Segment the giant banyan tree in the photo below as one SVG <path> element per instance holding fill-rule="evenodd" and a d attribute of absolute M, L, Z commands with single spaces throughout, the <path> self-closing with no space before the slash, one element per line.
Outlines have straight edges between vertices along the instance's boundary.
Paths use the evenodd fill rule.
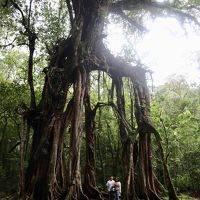
<path fill-rule="evenodd" d="M 63 199 L 67 200 L 76 199 L 103 199 L 105 198 L 97 188 L 96 184 L 95 169 L 95 121 L 96 111 L 101 107 L 106 105 L 97 101 L 95 107 L 91 107 L 90 96 L 90 76 L 92 71 L 101 71 L 108 74 L 112 80 L 113 89 L 112 94 L 116 94 L 116 102 L 109 101 L 106 106 L 111 106 L 116 113 L 120 136 L 120 141 L 122 149 L 121 161 L 123 170 L 123 199 L 128 200 L 146 199 L 153 200 L 158 200 L 162 188 L 153 171 L 152 164 L 152 158 L 151 139 L 154 134 L 158 144 L 165 174 L 166 185 L 169 192 L 170 199 L 177 199 L 165 161 L 159 134 L 150 122 L 150 100 L 146 80 L 146 69 L 139 66 L 133 66 L 118 58 L 114 57 L 104 45 L 103 40 L 105 36 L 103 33 L 105 22 L 109 13 L 114 13 L 122 16 L 134 24 L 140 29 L 144 28 L 136 24 L 127 17 L 124 11 L 134 9 L 138 4 L 151 5 L 151 2 L 145 0 L 140 2 L 131 0 L 122 1 L 100 0 L 66 0 L 71 27 L 69 36 L 58 40 L 51 51 L 48 66 L 44 67 L 45 81 L 40 101 L 36 104 L 33 80 L 33 58 L 37 36 L 30 24 L 30 18 L 25 17 L 16 0 L 6 1 L 4 6 L 8 6 L 8 2 L 21 13 L 23 26 L 28 40 L 29 54 L 28 71 L 28 81 L 31 93 L 31 102 L 30 107 L 25 109 L 24 114 L 24 129 L 33 128 L 33 134 L 28 165 L 24 174 L 24 151 L 26 148 L 25 135 L 22 134 L 21 139 L 20 194 L 21 196 L 25 195 L 27 199 L 42 200 L 46 200 Z M 129 78 L 132 86 L 132 102 L 134 107 L 131 111 L 137 123 L 136 127 L 131 127 L 126 118 L 123 82 L 124 77 Z M 84 131 L 85 135 L 86 147 L 86 160 L 85 169 L 81 175 L 80 166 L 80 149 Z M 67 128 L 70 132 L 69 154 L 66 159 L 64 152 L 64 139 Z M 69 90 L 74 92 L 69 96 Z M 85 124 L 82 126 L 83 120 Z M 137 170 L 137 178 L 135 175 Z"/>

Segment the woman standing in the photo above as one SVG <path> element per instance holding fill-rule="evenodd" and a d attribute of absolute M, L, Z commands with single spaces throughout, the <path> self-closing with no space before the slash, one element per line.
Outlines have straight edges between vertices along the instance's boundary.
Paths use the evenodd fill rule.
<path fill-rule="evenodd" d="M 116 195 L 115 200 L 119 200 L 119 198 L 121 195 L 121 183 L 118 177 L 117 178 L 116 176 L 114 185 L 116 190 Z"/>

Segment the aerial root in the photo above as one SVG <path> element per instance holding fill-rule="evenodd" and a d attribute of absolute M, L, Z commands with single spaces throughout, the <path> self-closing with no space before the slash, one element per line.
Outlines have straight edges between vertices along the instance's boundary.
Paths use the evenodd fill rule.
<path fill-rule="evenodd" d="M 83 186 L 83 190 L 84 194 L 86 194 L 89 199 L 92 199 L 103 200 L 102 195 L 101 197 L 101 192 L 96 188 L 90 185 L 91 186 Z"/>

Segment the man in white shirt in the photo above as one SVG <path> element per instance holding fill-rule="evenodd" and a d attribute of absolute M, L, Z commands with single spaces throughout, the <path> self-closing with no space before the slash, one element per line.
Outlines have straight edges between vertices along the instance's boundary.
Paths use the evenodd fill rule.
<path fill-rule="evenodd" d="M 109 192 L 109 200 L 112 200 L 112 195 L 111 192 L 112 194 L 111 188 L 114 186 L 115 182 L 113 179 L 113 176 L 110 176 L 109 179 L 106 184 L 108 192 Z"/>

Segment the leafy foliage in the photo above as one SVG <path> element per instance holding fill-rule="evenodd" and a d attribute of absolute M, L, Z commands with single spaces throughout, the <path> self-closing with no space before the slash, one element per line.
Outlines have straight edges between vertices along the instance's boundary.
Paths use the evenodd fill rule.
<path fill-rule="evenodd" d="M 1 134 L 0 141 L 0 175 L 1 173 L 0 180 L 0 190 L 6 193 L 13 192 L 17 190 L 18 181 L 19 151 L 19 136 L 21 129 L 21 117 L 19 114 L 19 107 L 21 103 L 29 104 L 29 98 L 28 89 L 25 85 L 21 85 L 17 83 L 8 82 L 1 79 L 0 82 L 0 91 L 1 95 L 0 100 L 0 130 Z"/>
<path fill-rule="evenodd" d="M 198 165 L 200 164 L 198 156 L 196 156 L 200 149 L 199 142 L 200 139 L 199 134 L 199 124 L 200 120 L 199 116 L 200 112 L 199 107 L 199 88 L 193 88 L 189 86 L 183 78 L 173 79 L 167 83 L 163 86 L 159 87 L 156 92 L 154 101 L 152 103 L 152 119 L 157 126 L 161 135 L 163 139 L 163 144 L 165 148 L 165 153 L 168 157 L 168 162 L 176 187 L 180 190 L 199 190 L 199 185 L 197 181 L 194 185 L 194 180 L 199 177 L 199 172 Z M 156 166 L 159 166 L 157 162 Z M 158 171 L 162 171 L 160 168 Z"/>
<path fill-rule="evenodd" d="M 0 9 L 0 13 L 2 17 L 0 24 L 1 46 L 15 46 L 20 47 L 22 51 L 7 48 L 7 51 L 2 51 L 0 55 L 0 91 L 1 95 L 0 100 L 0 131 L 2 134 L 0 138 L 0 183 L 7 183 L 5 184 L 0 184 L 0 190 L 6 193 L 17 190 L 19 153 L 19 134 L 21 130 L 21 126 L 20 105 L 30 105 L 30 97 L 29 90 L 27 86 L 27 62 L 28 58 L 27 51 L 27 32 L 23 24 L 29 20 L 30 30 L 37 34 L 37 39 L 36 50 L 34 60 L 34 85 L 37 91 L 37 100 L 41 95 L 41 89 L 43 85 L 43 76 L 42 69 L 48 67 L 48 53 L 51 54 L 52 47 L 69 34 L 69 23 L 67 6 L 63 0 L 59 1 L 44 1 L 34 1 L 32 10 L 27 1 L 21 1 L 20 5 L 24 14 L 24 23 L 19 10 L 15 10 L 10 4 L 4 9 Z M 157 88 L 152 104 L 152 119 L 162 136 L 165 153 L 175 185 L 180 190 L 199 190 L 200 186 L 198 182 L 200 178 L 200 172 L 198 167 L 200 163 L 198 156 L 200 149 L 199 123 L 200 121 L 200 101 L 199 97 L 200 91 L 199 87 L 190 87 L 183 78 L 177 79 L 170 80 L 165 86 Z M 104 185 L 106 176 L 113 175 L 122 175 L 120 164 L 121 148 L 119 138 L 117 117 L 115 111 L 107 105 L 102 107 L 97 111 L 96 120 L 96 163 L 97 181 L 98 185 Z M 91 79 L 91 103 L 94 108 L 96 102 L 103 102 L 105 105 L 111 101 L 116 104 L 116 99 L 111 98 L 112 82 L 110 77 L 105 73 L 100 74 L 94 73 Z M 153 18 L 159 14 L 166 15 L 166 10 L 169 11 L 168 6 L 159 9 L 146 5 L 146 9 L 139 9 L 133 13 L 127 11 L 127 16 L 131 19 L 137 18 L 136 22 L 144 24 L 144 17 L 148 18 L 150 14 L 154 14 Z M 126 103 L 126 108 L 127 120 L 134 128 L 135 124 L 132 118 L 131 112 L 133 99 L 130 99 L 133 89 L 128 79 L 124 78 L 124 92 Z M 135 52 L 129 49 L 130 45 L 127 45 L 121 52 L 129 63 L 138 63 Z M 163 179 L 162 169 L 159 157 L 155 156 L 154 163 L 159 178 Z M 186 2 L 174 1 L 174 6 L 180 8 L 188 6 L 190 2 Z M 132 23 L 123 23 L 127 35 L 132 27 Z M 84 168 L 85 157 L 82 157 L 81 164 Z M 154 146 L 155 155 L 158 155 L 158 151 L 156 146 Z M 115 21 L 121 20 L 121 17 L 114 16 Z M 82 153 L 84 156 L 85 147 L 83 143 L 82 148 Z M 65 139 L 67 145 L 69 142 L 68 134 Z"/>

